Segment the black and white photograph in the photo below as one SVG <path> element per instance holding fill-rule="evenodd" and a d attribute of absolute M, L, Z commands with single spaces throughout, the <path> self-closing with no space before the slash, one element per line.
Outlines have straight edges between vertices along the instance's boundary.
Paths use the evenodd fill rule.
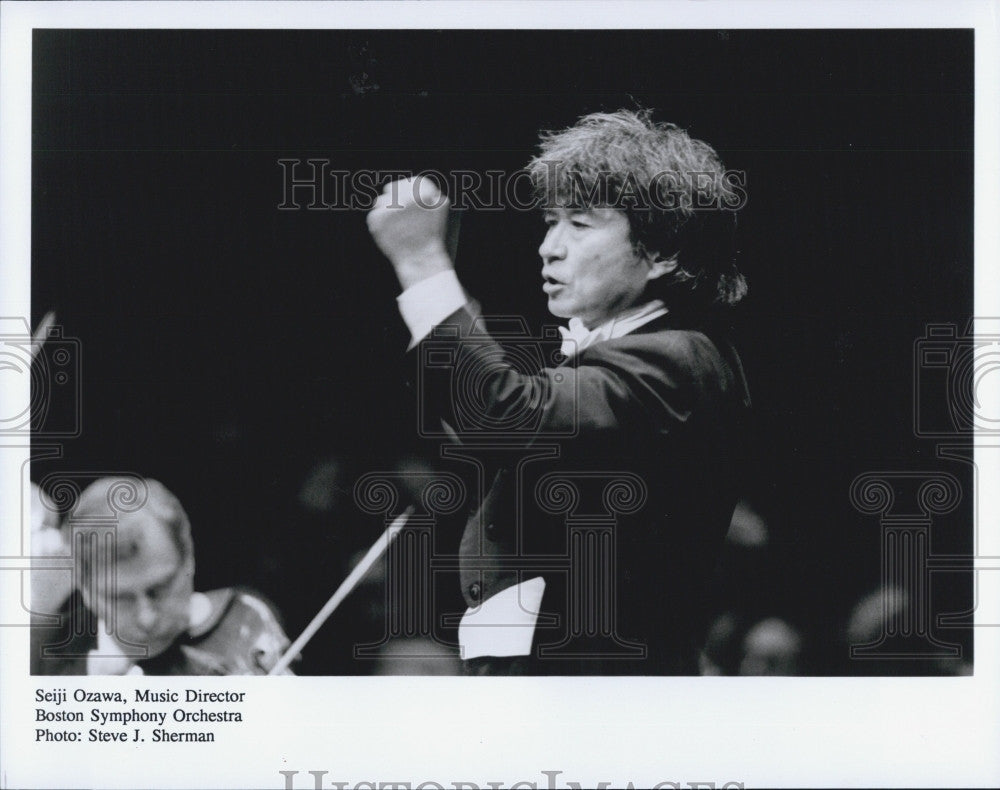
<path fill-rule="evenodd" d="M 2 787 L 509 787 L 991 784 L 1000 777 L 995 749 L 997 539 L 990 490 L 1000 407 L 1000 314 L 995 305 L 997 143 L 981 126 L 996 121 L 996 22 L 980 2 L 918 24 L 922 3 L 884 4 L 880 24 L 827 17 L 723 15 L 722 4 L 624 4 L 628 18 L 587 3 L 482 4 L 447 3 L 275 4 L 120 4 L 135 22 L 101 13 L 24 22 L 25 4 L 5 2 L 2 366 L 3 558 Z"/>

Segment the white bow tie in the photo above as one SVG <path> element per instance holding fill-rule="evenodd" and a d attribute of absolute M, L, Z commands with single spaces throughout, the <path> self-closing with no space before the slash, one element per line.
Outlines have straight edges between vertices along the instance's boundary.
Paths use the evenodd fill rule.
<path fill-rule="evenodd" d="M 562 344 L 560 350 L 566 357 L 571 357 L 594 343 L 607 338 L 610 334 L 609 325 L 605 324 L 593 330 L 589 330 L 580 319 L 574 317 L 569 320 L 568 327 L 558 327 L 562 337 Z"/>
<path fill-rule="evenodd" d="M 581 319 L 574 317 L 569 319 L 568 328 L 559 327 L 562 338 L 561 352 L 568 358 L 590 346 L 598 342 L 620 337 L 661 316 L 667 314 L 668 310 L 662 300 L 656 299 L 622 315 L 607 321 L 593 330 L 588 330 Z"/>

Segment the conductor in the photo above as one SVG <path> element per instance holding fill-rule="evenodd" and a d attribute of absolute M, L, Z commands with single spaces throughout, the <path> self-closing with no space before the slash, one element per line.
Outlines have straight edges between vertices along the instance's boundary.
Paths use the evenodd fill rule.
<path fill-rule="evenodd" d="M 708 582 L 738 497 L 741 432 L 750 402 L 739 358 L 724 333 L 728 312 L 748 291 L 735 262 L 735 211 L 741 202 L 740 181 L 725 169 L 712 147 L 671 124 L 654 122 L 649 111 L 588 114 L 567 130 L 543 134 L 539 153 L 527 167 L 545 227 L 539 250 L 541 285 L 553 316 L 564 319 L 562 361 L 526 373 L 483 328 L 478 306 L 463 290 L 445 246 L 449 203 L 427 177 L 391 183 L 366 218 L 373 240 L 392 265 L 402 289 L 397 304 L 412 336 L 412 363 L 421 365 L 419 398 L 448 425 L 461 425 L 461 405 L 447 370 L 427 363 L 421 345 L 447 346 L 454 359 L 477 360 L 476 400 L 489 424 L 504 426 L 512 415 L 529 415 L 539 461 L 501 453 L 485 464 L 485 485 L 459 545 L 460 579 L 467 608 L 458 631 L 466 674 L 695 674 L 708 611 Z M 597 528 L 580 515 L 601 512 Z"/>

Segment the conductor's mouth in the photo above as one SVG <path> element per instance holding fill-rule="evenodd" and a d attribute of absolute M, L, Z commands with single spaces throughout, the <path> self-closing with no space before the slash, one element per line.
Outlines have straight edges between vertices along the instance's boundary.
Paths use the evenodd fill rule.
<path fill-rule="evenodd" d="M 565 286 L 566 284 L 549 277 L 545 277 L 542 287 L 543 291 L 548 294 L 551 294 Z"/>

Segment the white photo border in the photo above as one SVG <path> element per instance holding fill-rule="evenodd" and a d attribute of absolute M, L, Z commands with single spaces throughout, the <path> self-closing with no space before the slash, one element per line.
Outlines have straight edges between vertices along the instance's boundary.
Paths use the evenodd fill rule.
<path fill-rule="evenodd" d="M 27 628 L 0 628 L 0 788 L 106 787 L 125 788 L 285 787 L 287 770 L 295 788 L 313 787 L 310 771 L 326 771 L 322 786 L 435 782 L 441 785 L 534 782 L 540 787 L 611 782 L 613 786 L 736 782 L 747 786 L 997 786 L 1000 782 L 1000 628 L 982 627 L 975 633 L 975 675 L 967 678 L 555 678 L 464 679 L 460 678 L 206 678 L 194 683 L 149 678 L 149 688 L 180 690 L 187 687 L 248 692 L 247 722 L 222 744 L 177 744 L 158 750 L 33 742 L 35 688 L 116 689 L 114 678 L 32 679 L 28 673 Z M 989 2 L 843 2 L 788 2 L 566 3 L 559 2 L 247 3 L 2 3 L 0 10 L 0 316 L 30 316 L 31 40 L 33 28 L 379 28 L 523 28 L 614 28 L 635 26 L 673 28 L 974 28 L 976 81 L 975 224 L 976 316 L 998 316 L 1000 124 L 1000 60 L 996 8 Z M 28 500 L 22 470 L 30 450 L 8 443 L 0 445 L 1 568 L 10 569 L 29 527 L 20 503 Z M 1000 623 L 1000 573 L 993 572 L 1000 554 L 996 487 L 978 490 L 979 546 L 980 561 L 978 622 Z M 986 442 L 976 450 L 980 481 L 1000 479 L 998 449 Z M 19 573 L 0 573 L 0 601 L 19 601 Z M 27 391 L 7 388 L 0 396 L 21 403 Z"/>

